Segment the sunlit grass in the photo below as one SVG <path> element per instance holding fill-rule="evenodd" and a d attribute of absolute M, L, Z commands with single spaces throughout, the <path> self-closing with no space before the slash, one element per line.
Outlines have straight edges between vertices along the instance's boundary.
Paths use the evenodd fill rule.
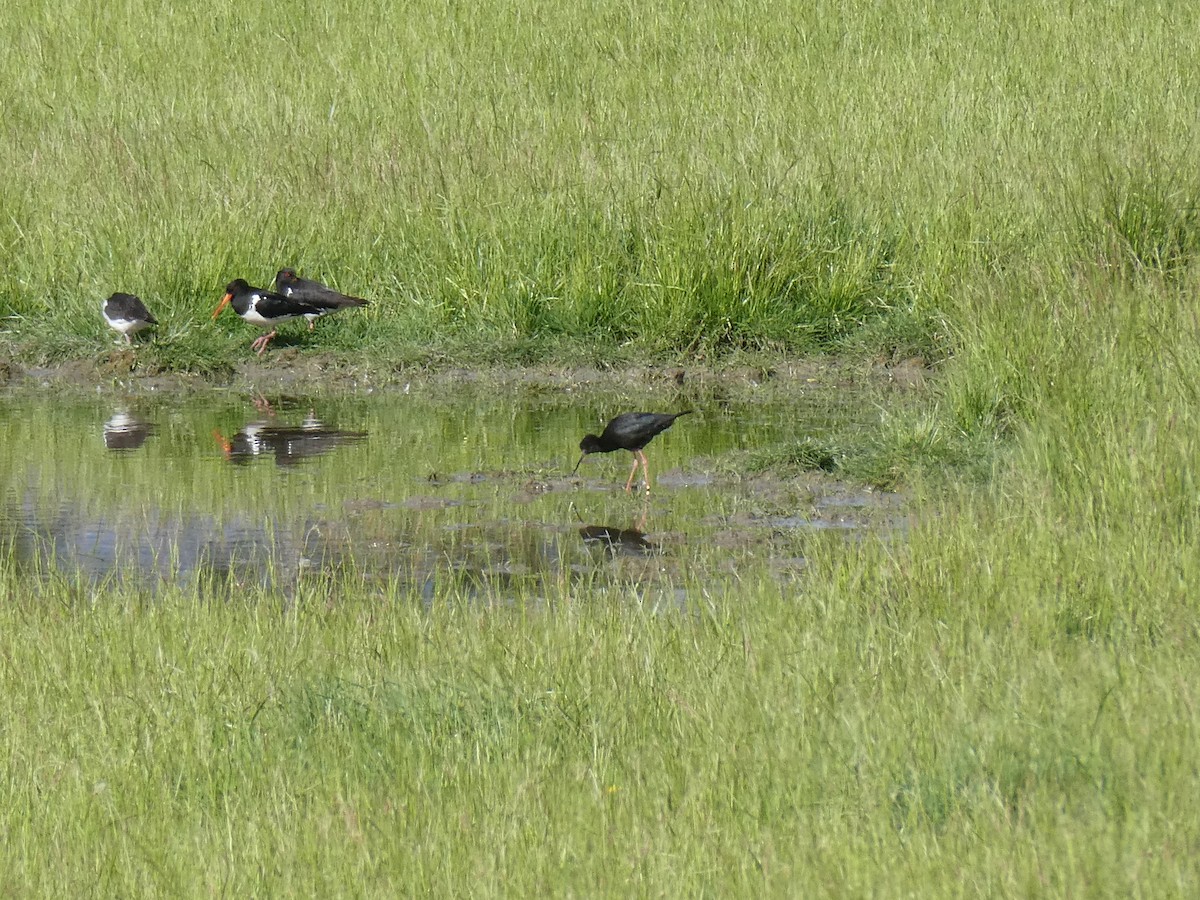
<path fill-rule="evenodd" d="M 139 3 L 65 11 L 25 2 L 0 24 L 10 88 L 0 159 L 11 174 L 0 189 L 0 239 L 9 261 L 0 277 L 0 303 L 22 357 L 57 360 L 105 342 L 94 307 L 114 288 L 141 293 L 173 334 L 196 333 L 214 360 L 239 352 L 246 327 L 203 319 L 232 276 L 263 285 L 285 263 L 377 302 L 329 324 L 311 346 L 340 350 L 364 346 L 376 355 L 409 353 L 431 342 L 534 340 L 541 354 L 570 356 L 562 337 L 665 355 L 759 347 L 804 351 L 868 339 L 874 351 L 941 355 L 948 347 L 937 317 L 961 283 L 1019 259 L 1072 254 L 1071 211 L 1093 208 L 1094 184 L 1141 158 L 1187 172 L 1195 127 L 1187 84 L 1195 63 L 1194 12 L 1176 7 L 1142 15 L 1124 8 L 1045 9 L 1028 4 L 933 17 L 905 8 L 837 9 L 773 3 L 629 8 L 608 2 L 584 10 L 426 7 L 378 10 L 352 6 L 318 14 L 302 5 L 165 10 Z"/>
<path fill-rule="evenodd" d="M 489 607 L 446 595 L 428 609 L 403 595 L 367 603 L 329 587 L 304 593 L 288 612 L 266 595 L 212 608 L 180 595 L 147 605 L 112 594 L 97 602 L 22 600 L 10 577 L 5 583 L 5 752 L 31 762 L 4 802 L 8 883 L 41 892 L 73 892 L 96 881 L 117 892 L 195 891 L 215 882 L 247 890 L 399 892 L 519 891 L 788 893 L 832 889 L 849 869 L 853 890 L 1018 891 L 1040 884 L 1118 889 L 1188 878 L 1188 857 L 1133 849 L 1195 838 L 1165 825 L 1190 821 L 1186 797 L 1168 785 L 1191 783 L 1192 717 L 1184 685 L 1195 679 L 1194 653 L 1170 640 L 1136 668 L 1123 660 L 1148 644 L 1135 633 L 1104 642 L 977 594 L 944 604 L 935 578 L 925 595 L 890 596 L 887 586 L 927 568 L 872 541 L 847 556 L 844 541 L 813 542 L 811 586 L 789 597 L 751 568 L 736 591 L 710 592 L 686 612 L 644 603 L 636 591 L 559 591 L 533 609 L 521 603 Z"/>
<path fill-rule="evenodd" d="M 1199 8 L 1183 4 L 629 4 L 399 7 L 214 4 L 166 9 L 136 1 L 114 7 L 19 4 L 0 18 L 4 127 L 0 132 L 0 315 L 4 354 L 29 364 L 106 354 L 112 344 L 97 307 L 113 289 L 139 292 L 164 324 L 137 352 L 140 365 L 228 378 L 255 331 L 232 318 L 206 319 L 230 277 L 265 284 L 284 263 L 376 302 L 280 340 L 281 347 L 395 371 L 443 365 L 705 363 L 829 350 L 884 364 L 916 356 L 938 367 L 923 391 L 880 399 L 876 428 L 844 433 L 762 434 L 721 413 L 721 396 L 688 396 L 729 439 L 714 451 L 713 472 L 822 470 L 907 491 L 910 528 L 874 537 L 810 536 L 770 551 L 692 546 L 650 593 L 624 578 L 566 577 L 489 594 L 473 572 L 456 572 L 420 598 L 404 582 L 363 584 L 351 566 L 279 592 L 246 585 L 236 597 L 175 587 L 151 600 L 131 587 L 0 565 L 0 752 L 8 761 L 0 883 L 9 894 L 377 894 L 893 896 L 1194 895 L 1197 881 L 1197 515 L 1197 260 Z M 144 456 L 161 474 L 113 489 L 92 461 L 100 421 L 47 442 L 12 420 L 0 466 L 39 498 L 82 495 L 89 510 L 165 508 L 232 519 L 244 507 L 291 522 L 372 474 L 361 495 L 391 501 L 428 489 L 430 475 L 508 465 L 513 480 L 546 478 L 574 436 L 642 396 L 591 397 L 545 435 L 492 409 L 486 386 L 452 423 L 354 447 L 318 480 L 231 476 L 220 457 L 176 469 L 148 443 Z M 230 406 L 197 429 L 167 418 L 157 439 L 197 444 L 243 423 Z M 588 511 L 544 504 L 558 520 L 627 524 L 626 498 L 603 496 Z M 687 520 L 756 509 L 752 490 L 723 505 L 679 499 Z M 776 578 L 769 555 L 804 557 L 802 581 Z M 670 461 L 692 451 L 682 426 L 661 450 Z M 607 460 L 588 476 L 622 478 L 624 466 Z M 501 543 L 526 553 L 531 538 L 516 529 Z M 439 546 L 423 519 L 413 547 Z M 378 433 L 366 409 L 347 417 Z"/>

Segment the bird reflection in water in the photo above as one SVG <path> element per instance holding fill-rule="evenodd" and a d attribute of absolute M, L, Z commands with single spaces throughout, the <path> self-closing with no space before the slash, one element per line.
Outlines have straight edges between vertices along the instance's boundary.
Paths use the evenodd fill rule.
<path fill-rule="evenodd" d="M 624 555 L 643 556 L 658 552 L 660 547 L 646 538 L 647 511 L 643 510 L 642 514 L 630 528 L 600 525 L 587 525 L 578 530 L 586 546 L 601 547 L 608 556 Z"/>
<path fill-rule="evenodd" d="M 310 412 L 300 425 L 282 425 L 260 420 L 249 423 L 229 439 L 216 430 L 212 434 L 228 460 L 235 464 L 243 465 L 258 457 L 273 455 L 276 465 L 283 467 L 295 465 L 306 459 L 322 455 L 342 446 L 366 440 L 368 433 L 364 431 L 348 431 L 326 426 Z"/>
<path fill-rule="evenodd" d="M 131 414 L 126 410 L 118 410 L 104 423 L 103 432 L 105 446 L 108 450 L 119 451 L 129 451 L 139 449 L 154 431 L 154 425 Z"/>

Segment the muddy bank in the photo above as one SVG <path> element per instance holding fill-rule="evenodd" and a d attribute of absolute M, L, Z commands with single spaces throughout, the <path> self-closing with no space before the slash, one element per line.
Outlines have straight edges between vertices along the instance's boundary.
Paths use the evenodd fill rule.
<path fill-rule="evenodd" d="M 134 349 L 115 349 L 92 358 L 73 360 L 50 366 L 25 366 L 0 357 L 0 389 L 9 392 L 79 392 L 114 391 L 135 395 L 247 390 L 293 394 L 336 395 L 410 390 L 413 385 L 459 387 L 467 385 L 532 390 L 600 389 L 634 391 L 689 391 L 708 388 L 736 389 L 750 393 L 788 393 L 813 388 L 883 387 L 905 391 L 923 388 L 932 374 L 922 359 L 910 359 L 898 363 L 854 362 L 831 358 L 736 362 L 718 366 L 699 364 L 620 366 L 610 368 L 549 365 L 521 366 L 443 367 L 409 366 L 353 361 L 334 355 L 286 349 L 258 358 L 242 359 L 216 371 L 201 373 L 167 371 L 140 358 Z"/>

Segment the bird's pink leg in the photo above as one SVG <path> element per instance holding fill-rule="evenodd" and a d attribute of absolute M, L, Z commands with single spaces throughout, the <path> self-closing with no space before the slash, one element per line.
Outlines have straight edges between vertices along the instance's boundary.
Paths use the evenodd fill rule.
<path fill-rule="evenodd" d="M 257 354 L 261 357 L 265 351 L 267 345 L 276 335 L 277 331 L 273 330 L 271 332 L 256 339 L 251 345 L 252 349 L 257 349 Z"/>
<path fill-rule="evenodd" d="M 636 452 L 640 459 L 643 469 L 643 473 L 645 481 L 645 491 L 648 496 L 650 492 L 650 478 L 648 464 L 644 451 L 640 450 Z"/>
<path fill-rule="evenodd" d="M 640 463 L 637 451 L 634 451 L 634 463 L 625 487 L 626 493 L 631 492 L 634 479 Z"/>

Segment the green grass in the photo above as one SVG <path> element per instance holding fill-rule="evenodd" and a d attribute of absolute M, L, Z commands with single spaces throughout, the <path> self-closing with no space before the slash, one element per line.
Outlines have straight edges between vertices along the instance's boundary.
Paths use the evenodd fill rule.
<path fill-rule="evenodd" d="M 284 615 L 270 596 L 210 607 L 183 595 L 147 605 L 118 597 L 28 603 L 10 578 L 5 584 L 4 745 L 13 767 L 4 807 L 6 885 L 11 893 L 193 894 L 218 889 L 253 893 L 716 894 L 873 893 L 1169 893 L 1192 882 L 1197 831 L 1190 803 L 1196 668 L 1188 631 L 1090 635 L 1029 603 L 1009 608 L 1001 578 L 988 591 L 941 599 L 944 584 L 927 565 L 870 543 L 848 558 L 841 540 L 812 546 L 813 584 L 795 597 L 754 576 L 687 615 L 645 607 L 634 590 L 555 594 L 543 608 L 478 606 L 447 596 L 426 611 L 403 596 L 369 602 L 314 593 Z M 928 575 L 925 593 L 896 590 Z"/>
<path fill-rule="evenodd" d="M 0 132 L 0 308 L 4 354 L 24 363 L 90 358 L 109 349 L 97 305 L 113 289 L 139 292 L 165 322 L 156 343 L 138 349 L 147 366 L 222 374 L 247 353 L 248 327 L 205 318 L 232 276 L 264 284 L 283 263 L 377 302 L 298 335 L 294 346 L 389 367 L 545 361 L 710 363 L 832 351 L 865 363 L 921 357 L 938 366 L 931 387 L 885 406 L 877 432 L 735 448 L 763 468 L 824 468 L 907 489 L 912 527 L 855 543 L 816 535 L 795 548 L 808 562 L 802 586 L 783 594 L 764 556 L 703 551 L 672 577 L 705 601 L 686 611 L 652 608 L 631 583 L 575 581 L 489 608 L 447 583 L 433 604 L 337 582 L 306 585 L 286 615 L 272 595 L 204 605 L 187 593 L 154 602 L 58 576 L 33 596 L 7 559 L 0 568 L 0 754 L 10 762 L 0 807 L 6 837 L 0 883 L 9 894 L 369 894 L 1194 896 L 1198 880 L 1196 658 L 1200 336 L 1198 317 L 1200 10 L 1185 4 L 631 4 L 395 7 L 223 4 L 167 10 L 135 1 L 112 8 L 19 4 L 0 19 L 5 126 Z"/>
<path fill-rule="evenodd" d="M 630 10 L 612 3 L 581 10 L 484 8 L 469 14 L 430 8 L 314 14 L 305 7 L 223 6 L 203 12 L 151 10 L 135 4 L 100 15 L 85 7 L 65 16 L 24 3 L 0 28 L 14 52 L 5 75 L 13 93 L 0 158 L 13 173 L 0 196 L 0 242 L 11 260 L 0 289 L 20 354 L 53 360 L 82 350 L 52 335 L 63 330 L 103 345 L 93 307 L 116 286 L 141 293 L 163 316 L 168 334 L 200 334 L 215 358 L 242 352 L 239 323 L 211 326 L 202 318 L 234 275 L 263 284 L 283 262 L 379 301 L 376 310 L 344 317 L 323 336 L 335 349 L 364 346 L 372 353 L 471 336 L 487 342 L 534 337 L 547 352 L 573 337 L 612 347 L 634 342 L 643 354 L 719 354 L 732 348 L 834 349 L 869 325 L 874 346 L 890 350 L 888 322 L 929 355 L 947 349 L 927 324 L 962 270 L 993 254 L 1024 251 L 1027 231 L 1089 161 L 1076 144 L 1051 153 L 1043 170 L 1028 170 L 1045 132 L 1103 112 L 1119 131 L 1132 113 L 1102 88 L 1089 108 L 1060 77 L 1040 80 L 1054 60 L 1027 53 L 1035 71 L 1013 73 L 1016 86 L 986 74 L 1023 49 L 992 40 L 997 26 L 1067 42 L 1083 36 L 1094 59 L 1106 59 L 1112 39 L 1091 20 L 1072 21 L 1024 8 L 1014 24 L 953 16 L 940 25 L 880 10 L 849 17 L 768 4 Z M 1172 72 L 1137 72 L 1157 84 Z"/>
<path fill-rule="evenodd" d="M 612 2 L 577 11 L 550 7 L 313 11 L 302 4 L 165 11 L 140 3 L 69 11 L 23 2 L 0 25 L 0 36 L 14 51 L 0 67 L 9 91 L 0 160 L 11 175 L 0 188 L 0 305 L 8 354 L 33 363 L 85 356 L 108 344 L 95 307 L 115 288 L 141 293 L 164 322 L 157 366 L 212 372 L 246 354 L 247 328 L 231 316 L 214 326 L 205 317 L 231 277 L 265 285 L 283 263 L 377 301 L 374 309 L 342 315 L 300 346 L 392 362 L 474 361 L 482 347 L 499 361 L 574 360 L 581 353 L 714 362 L 741 350 L 940 357 L 955 350 L 955 300 L 1003 271 L 1073 265 L 1100 255 L 1119 265 L 1182 267 L 1193 253 L 1196 125 L 1188 99 L 1195 66 L 1194 12 L 1176 7 L 1057 9 L 1029 4 L 938 13 L 888 5 L 855 11 L 767 2 L 630 9 Z"/>

